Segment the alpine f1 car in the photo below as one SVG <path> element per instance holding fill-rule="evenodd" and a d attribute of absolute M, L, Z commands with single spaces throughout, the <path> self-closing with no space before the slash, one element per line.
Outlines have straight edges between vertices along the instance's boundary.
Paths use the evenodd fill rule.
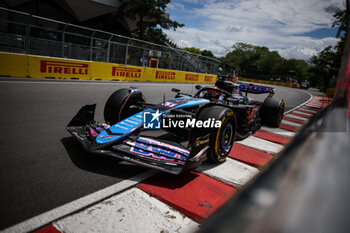
<path fill-rule="evenodd" d="M 136 164 L 175 174 L 198 167 L 205 160 L 214 163 L 223 163 L 231 150 L 235 140 L 240 140 L 247 137 L 260 128 L 262 123 L 276 127 L 280 124 L 284 110 L 284 101 L 273 98 L 274 89 L 269 87 L 233 83 L 229 81 L 219 79 L 213 87 L 196 85 L 197 92 L 193 95 L 182 93 L 177 89 L 172 89 L 176 94 L 175 98 L 158 104 L 151 104 L 146 102 L 141 90 L 133 87 L 126 89 L 119 89 L 112 94 L 107 101 L 104 108 L 105 123 L 94 122 L 95 104 L 83 106 L 67 126 L 67 130 L 77 139 L 88 152 L 109 156 Z M 268 93 L 268 97 L 262 102 L 255 101 L 247 96 L 248 93 Z"/>

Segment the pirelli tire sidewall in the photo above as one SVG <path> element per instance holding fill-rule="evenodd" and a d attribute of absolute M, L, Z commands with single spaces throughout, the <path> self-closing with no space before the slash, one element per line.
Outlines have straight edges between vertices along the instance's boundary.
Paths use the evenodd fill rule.
<path fill-rule="evenodd" d="M 130 108 L 131 106 L 136 104 L 139 102 L 145 102 L 145 99 L 141 92 L 142 91 L 133 91 L 130 89 L 124 88 L 116 91 L 109 97 L 105 105 L 104 110 L 104 117 L 106 122 L 112 125 L 138 112 Z"/>
<path fill-rule="evenodd" d="M 210 106 L 203 109 L 197 114 L 196 119 L 205 121 L 209 118 L 213 118 L 221 122 L 221 126 L 218 128 L 196 128 L 192 129 L 192 133 L 191 138 L 194 139 L 197 137 L 202 136 L 206 134 L 210 134 L 209 141 L 209 151 L 207 155 L 207 160 L 212 163 L 220 163 L 225 161 L 231 149 L 232 149 L 236 134 L 236 127 L 237 123 L 235 114 L 232 110 L 226 107 L 220 106 Z M 227 140 L 222 139 L 225 135 L 228 136 Z M 227 141 L 227 145 L 223 146 L 223 141 Z"/>
<path fill-rule="evenodd" d="M 267 97 L 260 108 L 259 114 L 263 125 L 266 125 L 274 127 L 278 127 L 280 124 L 282 120 L 284 112 L 285 105 L 283 99 L 279 99 L 271 97 Z"/>

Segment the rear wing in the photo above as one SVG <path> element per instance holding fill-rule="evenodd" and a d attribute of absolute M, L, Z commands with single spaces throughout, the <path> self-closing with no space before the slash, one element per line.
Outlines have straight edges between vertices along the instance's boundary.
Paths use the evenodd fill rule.
<path fill-rule="evenodd" d="M 240 83 L 242 84 L 238 84 L 238 89 L 243 92 L 258 94 L 262 94 L 269 93 L 271 95 L 272 95 L 276 92 L 274 92 L 275 89 L 271 87 L 257 85 L 251 84 L 244 84 Z"/>

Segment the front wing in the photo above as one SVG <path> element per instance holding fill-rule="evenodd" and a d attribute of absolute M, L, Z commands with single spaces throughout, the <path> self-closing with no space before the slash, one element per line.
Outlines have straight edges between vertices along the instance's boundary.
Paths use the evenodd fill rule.
<path fill-rule="evenodd" d="M 190 150 L 178 143 L 162 140 L 152 137 L 140 136 L 141 129 L 131 132 L 128 136 L 112 142 L 113 143 L 100 144 L 95 142 L 96 136 L 92 136 L 90 131 L 94 116 L 95 105 L 86 105 L 81 109 L 68 125 L 67 128 L 71 135 L 80 142 L 86 151 L 92 153 L 110 156 L 139 165 L 155 169 L 174 174 L 179 174 L 184 171 L 192 169 L 199 166 L 206 159 L 206 155 L 209 148 L 209 135 L 205 135 L 196 139 L 190 147 Z M 102 132 L 104 133 L 108 132 L 108 128 Z"/>

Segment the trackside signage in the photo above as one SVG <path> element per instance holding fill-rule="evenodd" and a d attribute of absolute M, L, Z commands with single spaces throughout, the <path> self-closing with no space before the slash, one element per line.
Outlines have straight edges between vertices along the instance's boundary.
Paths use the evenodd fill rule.
<path fill-rule="evenodd" d="M 214 80 L 213 81 L 213 76 L 205 76 L 205 80 L 203 81 L 208 82 L 213 82 Z"/>
<path fill-rule="evenodd" d="M 199 79 L 199 75 L 197 74 L 189 74 L 187 73 L 185 77 L 185 80 L 188 81 L 198 81 Z"/>
<path fill-rule="evenodd" d="M 45 60 L 41 60 L 40 63 L 40 73 L 58 74 L 77 75 L 88 75 L 89 71 L 89 64 L 84 63 L 70 62 L 59 61 Z"/>
<path fill-rule="evenodd" d="M 169 82 L 205 83 L 213 83 L 216 79 L 216 75 L 197 73 L 185 71 L 172 70 L 151 68 L 120 64 L 92 61 L 48 57 L 33 55 L 5 53 L 7 52 L 0 52 L 0 75 L 18 77 L 45 78 L 72 79 L 93 80 L 108 80 L 131 81 Z"/>
<path fill-rule="evenodd" d="M 121 67 L 117 67 L 113 66 L 112 69 L 112 75 L 113 77 L 126 78 L 141 78 L 141 69 L 135 68 Z"/>
<path fill-rule="evenodd" d="M 158 80 L 175 80 L 176 76 L 176 73 L 175 72 L 163 71 L 156 71 L 156 74 L 155 79 Z"/>
<path fill-rule="evenodd" d="M 205 120 L 200 120 L 193 118 L 189 115 L 183 114 L 161 114 L 158 109 L 156 112 L 149 112 L 145 111 L 144 114 L 144 125 L 143 125 L 145 129 L 170 129 L 170 128 L 174 129 L 189 128 L 221 128 L 221 121 L 214 118 L 209 118 Z"/>

